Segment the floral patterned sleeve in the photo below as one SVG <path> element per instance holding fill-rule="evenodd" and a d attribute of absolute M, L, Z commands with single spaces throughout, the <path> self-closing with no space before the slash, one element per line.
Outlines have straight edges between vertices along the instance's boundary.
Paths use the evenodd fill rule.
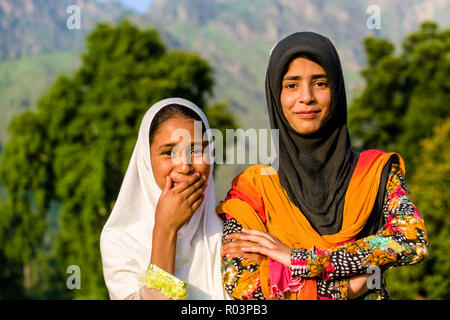
<path fill-rule="evenodd" d="M 229 258 L 223 257 L 221 266 L 222 270 L 222 276 L 225 288 L 229 295 L 234 299 L 245 300 L 249 299 L 264 300 L 265 298 L 262 292 L 260 284 L 260 279 L 259 264 L 250 260 L 242 258 Z M 240 232 L 242 227 L 237 220 L 227 215 L 224 218 L 223 242 L 224 244 L 230 241 L 225 239 L 226 235 L 233 233 Z"/>
<path fill-rule="evenodd" d="M 417 210 L 402 176 L 398 165 L 393 164 L 387 184 L 384 205 L 384 212 L 385 224 L 376 234 L 327 250 L 315 248 L 311 249 L 293 249 L 291 255 L 291 267 L 292 277 L 317 277 L 328 281 L 366 272 L 369 266 L 378 266 L 382 271 L 395 267 L 415 264 L 423 260 L 428 255 L 428 238 L 423 219 Z"/>
<path fill-rule="evenodd" d="M 263 293 L 260 284 L 260 277 L 259 264 L 249 261 L 251 260 L 240 258 L 230 258 L 222 257 L 222 274 L 225 288 L 230 296 L 234 299 L 245 300 L 263 300 L 267 299 Z M 348 291 L 348 278 L 339 278 L 341 279 L 329 280 L 317 279 L 318 299 L 329 299 L 334 300 L 347 299 Z M 224 221 L 223 244 L 230 241 L 225 239 L 226 235 L 237 232 L 240 232 L 242 228 L 238 221 L 228 216 Z M 290 272 L 289 268 L 285 268 Z"/>

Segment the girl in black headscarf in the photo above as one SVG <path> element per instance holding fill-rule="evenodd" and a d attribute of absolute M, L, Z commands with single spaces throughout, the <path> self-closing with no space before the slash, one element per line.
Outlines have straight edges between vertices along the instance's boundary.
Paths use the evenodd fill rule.
<path fill-rule="evenodd" d="M 310 32 L 298 32 L 280 41 L 272 51 L 266 75 L 266 92 L 271 128 L 279 130 L 278 173 L 270 166 L 252 166 L 236 177 L 226 199 L 216 209 L 225 221 L 224 230 L 225 244 L 222 248 L 223 278 L 226 289 L 231 296 L 238 299 L 343 299 L 361 296 L 383 298 L 388 297 L 382 273 L 387 268 L 420 262 L 427 256 L 427 236 L 423 220 L 412 201 L 403 179 L 405 169 L 402 158 L 397 154 L 372 149 L 359 154 L 352 151 L 347 125 L 347 108 L 344 82 L 338 54 L 330 41 L 321 35 Z M 368 272 L 375 272 L 374 282 L 367 284 Z"/>

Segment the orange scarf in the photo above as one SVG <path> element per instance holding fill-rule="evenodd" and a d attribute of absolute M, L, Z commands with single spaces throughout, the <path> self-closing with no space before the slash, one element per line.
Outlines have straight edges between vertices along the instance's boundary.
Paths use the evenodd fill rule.
<path fill-rule="evenodd" d="M 333 235 L 326 235 L 322 236 L 316 232 L 302 213 L 290 200 L 286 192 L 280 184 L 277 173 L 272 167 L 260 165 L 252 166 L 233 179 L 233 186 L 228 195 L 227 199 L 219 204 L 217 210 L 218 214 L 227 214 L 236 219 L 244 228 L 261 230 L 269 233 L 291 248 L 301 248 L 312 249 L 313 247 L 321 249 L 329 249 L 343 243 L 353 240 L 363 228 L 370 215 L 378 193 L 380 180 L 382 171 L 389 158 L 394 155 L 398 157 L 403 177 L 405 169 L 403 159 L 396 153 L 387 153 L 377 150 L 369 150 L 361 153 L 347 190 L 345 198 L 342 227 L 340 231 Z M 285 299 L 298 300 L 317 300 L 317 289 L 316 280 L 309 278 L 305 278 L 304 286 L 298 291 L 286 294 Z M 269 268 L 269 258 L 260 263 L 260 283 L 265 298 L 270 299 Z"/>

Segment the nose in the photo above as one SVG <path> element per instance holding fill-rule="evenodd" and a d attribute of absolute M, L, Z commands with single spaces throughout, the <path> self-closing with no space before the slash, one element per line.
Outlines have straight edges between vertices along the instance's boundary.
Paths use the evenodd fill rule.
<path fill-rule="evenodd" d="M 191 173 L 194 169 L 194 168 L 192 165 L 191 159 L 186 155 L 183 155 L 178 161 L 176 168 L 176 171 L 179 173 L 184 174 L 186 175 Z"/>
<path fill-rule="evenodd" d="M 308 105 L 314 102 L 315 101 L 315 97 L 312 89 L 311 86 L 304 85 L 306 86 L 302 86 L 299 93 L 299 102 L 304 104 L 307 105 Z"/>

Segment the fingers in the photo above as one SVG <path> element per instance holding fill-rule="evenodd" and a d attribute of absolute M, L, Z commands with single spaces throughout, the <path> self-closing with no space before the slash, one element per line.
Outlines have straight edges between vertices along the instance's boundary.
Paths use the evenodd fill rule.
<path fill-rule="evenodd" d="M 205 197 L 205 195 L 203 194 L 201 194 L 200 198 L 199 198 L 194 202 L 193 202 L 191 206 L 192 208 L 192 212 L 195 213 L 195 212 L 199 207 L 203 201 Z"/>
<path fill-rule="evenodd" d="M 249 247 L 254 245 L 256 244 L 249 241 L 240 240 L 236 240 L 228 243 L 222 246 L 220 250 L 221 256 L 225 256 L 226 258 L 241 257 L 246 257 L 254 255 L 251 253 L 247 253 L 242 250 L 242 248 Z"/>
<path fill-rule="evenodd" d="M 185 180 L 174 187 L 173 190 L 174 192 L 181 193 L 185 190 L 191 186 L 197 181 L 197 182 L 201 182 L 202 181 L 200 173 L 197 172 L 197 173 L 187 177 L 186 180 Z"/>
<path fill-rule="evenodd" d="M 197 190 L 193 190 L 195 191 L 188 195 L 187 202 L 189 206 L 191 206 L 197 201 L 203 197 L 204 197 L 204 192 L 207 186 L 206 182 L 202 185 L 198 186 Z"/>
<path fill-rule="evenodd" d="M 274 242 L 278 241 L 278 240 L 268 233 L 260 230 L 252 229 L 248 229 L 242 228 L 241 233 L 251 235 L 259 236 L 264 237 L 270 241 Z"/>
<path fill-rule="evenodd" d="M 231 255 L 235 255 L 240 256 L 239 253 L 240 254 L 244 253 L 244 252 L 243 248 L 250 247 L 257 245 L 256 243 L 249 241 L 240 240 L 236 240 L 223 245 L 221 248 L 221 254 L 222 256 Z"/>
<path fill-rule="evenodd" d="M 266 258 L 268 257 L 266 255 L 255 252 L 260 250 L 250 250 L 246 251 L 245 252 L 246 248 L 236 247 L 231 247 L 221 252 L 221 256 L 227 258 L 225 259 L 240 258 L 249 259 L 253 261 L 260 262 Z"/>
<path fill-rule="evenodd" d="M 168 175 L 166 178 L 166 182 L 163 188 L 161 196 L 162 195 L 163 197 L 163 195 L 167 194 L 167 192 L 171 189 L 172 185 L 172 180 Z"/>
<path fill-rule="evenodd" d="M 221 252 L 225 252 L 230 249 L 233 248 L 239 248 L 252 245 L 255 244 L 249 241 L 241 240 L 237 240 L 235 241 L 229 242 L 225 244 L 221 247 Z"/>
<path fill-rule="evenodd" d="M 240 249 L 244 252 L 249 253 L 253 253 L 270 256 L 270 250 L 269 248 L 258 245 L 252 245 L 250 246 L 243 247 Z"/>
<path fill-rule="evenodd" d="M 264 232 L 256 230 L 251 230 L 251 233 L 247 232 L 250 230 L 246 229 L 242 229 L 242 233 L 234 233 L 226 236 L 227 241 L 228 240 L 234 239 L 241 240 L 245 240 L 253 242 L 265 247 L 272 248 L 273 248 L 276 243 L 271 237 L 268 238 Z M 246 230 L 246 233 L 244 233 L 244 230 Z M 257 231 L 259 232 L 254 232 Z"/>

